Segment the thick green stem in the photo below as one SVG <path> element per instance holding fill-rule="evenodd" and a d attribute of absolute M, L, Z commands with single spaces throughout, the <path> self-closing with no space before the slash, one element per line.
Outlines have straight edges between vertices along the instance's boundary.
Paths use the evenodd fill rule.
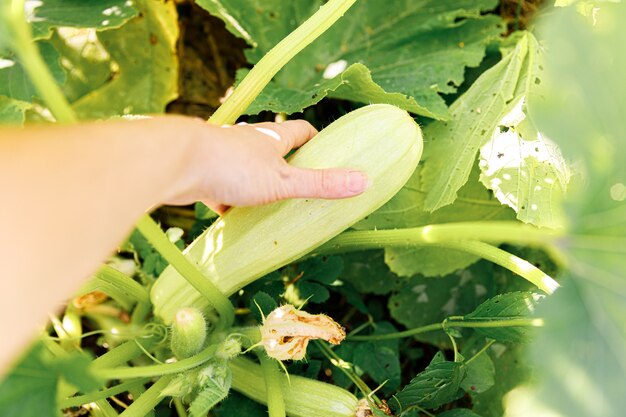
<path fill-rule="evenodd" d="M 177 362 L 136 367 L 116 367 L 108 368 L 98 367 L 93 369 L 93 373 L 102 378 L 107 379 L 126 379 L 148 377 L 155 377 L 183 372 L 201 365 L 211 359 L 215 355 L 218 345 L 210 345 L 198 354 L 186 359 Z"/>
<path fill-rule="evenodd" d="M 150 380 L 147 377 L 134 380 L 128 381 L 100 391 L 90 393 L 83 395 L 67 398 L 60 401 L 59 405 L 61 409 L 78 406 L 94 402 L 98 400 L 105 399 L 110 397 L 130 390 L 143 385 Z"/>
<path fill-rule="evenodd" d="M 169 384 L 173 377 L 174 376 L 169 375 L 161 377 L 137 399 L 123 412 L 120 415 L 120 417 L 137 417 L 144 416 L 154 409 L 164 397 L 161 393 Z"/>
<path fill-rule="evenodd" d="M 354 4 L 356 0 L 330 0 L 324 5 L 312 16 L 270 50 L 254 67 L 228 98 L 210 118 L 209 122 L 215 124 L 233 124 L 237 119 L 249 106 L 280 69 L 290 61 L 294 56 L 317 38 L 331 26 Z"/>
<path fill-rule="evenodd" d="M 510 221 L 486 221 L 484 222 L 467 222 L 436 224 L 419 227 L 388 230 L 370 230 L 345 232 L 326 243 L 316 250 L 315 254 L 328 254 L 332 253 L 390 247 L 409 247 L 419 245 L 431 245 L 437 243 L 468 240 L 496 243 L 509 243 L 534 246 L 552 249 L 556 241 L 563 236 L 563 232 L 549 229 L 539 229 L 532 226 Z"/>
<path fill-rule="evenodd" d="M 144 349 L 149 350 L 156 346 L 164 337 L 161 335 L 155 334 L 148 337 L 138 338 L 137 341 L 133 340 L 128 341 L 108 351 L 108 352 L 94 360 L 91 365 L 92 368 L 99 368 L 103 369 L 120 365 L 136 358 L 144 353 Z M 139 346 L 137 342 L 141 343 L 141 347 Z"/>
<path fill-rule="evenodd" d="M 374 230 L 346 232 L 333 239 L 316 250 L 315 254 L 326 254 L 391 247 L 436 246 L 448 248 L 473 254 L 488 260 L 508 269 L 533 283 L 544 292 L 551 294 L 559 286 L 556 281 L 528 262 L 514 255 L 482 241 L 487 241 L 500 243 L 505 242 L 538 246 L 554 249 L 554 245 L 557 239 L 562 236 L 561 232 L 533 227 L 515 222 L 463 222 L 432 225 L 422 227 L 388 230 Z"/>
<path fill-rule="evenodd" d="M 11 14 L 8 19 L 14 38 L 14 46 L 13 48 L 30 80 L 35 87 L 39 95 L 44 101 L 46 105 L 58 122 L 65 123 L 72 123 L 77 121 L 76 115 L 54 79 L 49 69 L 41 56 L 37 46 L 32 37 L 32 30 L 26 19 L 25 12 L 25 0 L 13 0 L 11 7 Z"/>
<path fill-rule="evenodd" d="M 387 340 L 410 337 L 437 330 L 444 330 L 451 327 L 468 328 L 487 328 L 510 327 L 539 327 L 543 326 L 543 320 L 539 318 L 520 318 L 518 319 L 500 319 L 475 321 L 467 320 L 448 320 L 400 332 L 363 336 L 349 336 L 347 340 L 354 341 L 370 341 Z"/>
<path fill-rule="evenodd" d="M 145 288 L 130 277 L 108 265 L 105 265 L 99 269 L 91 280 L 84 285 L 78 293 L 78 295 L 83 295 L 96 290 L 101 291 L 112 297 L 126 310 L 130 311 L 132 307 L 136 303 L 150 306 L 149 292 Z"/>
<path fill-rule="evenodd" d="M 234 307 L 227 297 L 216 287 L 210 279 L 204 276 L 196 266 L 191 263 L 169 239 L 161 229 L 149 215 L 144 215 L 137 225 L 137 228 L 157 251 L 201 294 L 204 296 L 220 315 L 220 321 L 219 326 L 222 328 L 227 328 L 231 326 L 234 321 Z"/>
<path fill-rule="evenodd" d="M 486 243 L 475 241 L 465 241 L 461 242 L 448 242 L 436 245 L 443 247 L 458 250 L 464 252 L 473 254 L 503 267 L 519 275 L 535 285 L 547 294 L 551 294 L 560 286 L 555 280 L 527 261 L 499 248 Z"/>
<path fill-rule="evenodd" d="M 269 417 L 286 417 L 285 404 L 280 379 L 280 373 L 275 361 L 265 356 L 264 351 L 258 355 L 267 391 L 267 400 Z"/>

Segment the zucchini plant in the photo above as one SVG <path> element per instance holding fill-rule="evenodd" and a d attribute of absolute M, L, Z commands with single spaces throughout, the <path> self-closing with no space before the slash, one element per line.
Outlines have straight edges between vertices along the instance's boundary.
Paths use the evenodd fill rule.
<path fill-rule="evenodd" d="M 0 123 L 69 123 L 178 109 L 193 114 L 200 107 L 214 125 L 285 118 L 294 113 L 326 128 L 287 159 L 292 166 L 318 168 L 349 166 L 366 172 L 372 184 L 363 195 L 345 200 L 298 199 L 250 208 L 233 208 L 220 218 L 200 204 L 190 208 L 163 208 L 143 217 L 127 241 L 50 323 L 0 386 L 0 415 L 49 416 L 258 416 L 335 417 L 395 416 L 490 417 L 525 415 L 619 416 L 626 405 L 621 390 L 624 366 L 624 205 L 623 139 L 624 77 L 623 28 L 617 24 L 626 14 L 625 5 L 580 0 L 547 5 L 540 25 L 529 19 L 539 2 L 416 0 L 209 1 L 123 0 L 88 2 L 9 0 L 0 3 Z M 223 104 L 207 112 L 209 90 L 224 94 Z"/>

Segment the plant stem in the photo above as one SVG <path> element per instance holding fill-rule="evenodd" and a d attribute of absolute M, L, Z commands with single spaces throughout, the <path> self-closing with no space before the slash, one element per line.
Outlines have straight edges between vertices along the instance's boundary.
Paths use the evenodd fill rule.
<path fill-rule="evenodd" d="M 144 416 L 155 408 L 163 398 L 162 392 L 167 386 L 173 378 L 172 374 L 171 375 L 162 376 L 138 398 L 134 400 L 132 404 L 123 412 L 120 415 L 120 417 L 135 417 Z"/>
<path fill-rule="evenodd" d="M 269 417 L 286 417 L 285 405 L 280 380 L 280 373 L 276 363 L 271 359 L 266 356 L 264 352 L 262 352 L 258 355 L 267 390 L 267 400 Z"/>
<path fill-rule="evenodd" d="M 373 341 L 386 340 L 409 337 L 437 330 L 444 330 L 449 327 L 474 328 L 520 327 L 539 327 L 543 326 L 543 320 L 538 318 L 529 319 L 527 318 L 520 318 L 518 319 L 505 319 L 484 321 L 484 320 L 479 321 L 459 320 L 452 321 L 444 320 L 443 322 L 431 324 L 400 332 L 363 336 L 349 336 L 347 340 L 354 341 Z"/>
<path fill-rule="evenodd" d="M 63 399 L 59 403 L 60 408 L 66 408 L 78 406 L 85 404 L 94 402 L 101 399 L 105 399 L 143 385 L 150 380 L 147 378 L 138 378 L 140 379 L 131 380 L 114 386 L 103 390 L 90 393 L 83 395 Z"/>
<path fill-rule="evenodd" d="M 530 263 L 510 253 L 482 241 L 521 243 L 552 248 L 550 245 L 562 234 L 552 230 L 544 230 L 514 222 L 466 222 L 431 225 L 422 227 L 388 230 L 374 230 L 345 232 L 314 251 L 316 255 L 370 249 L 392 247 L 437 246 L 470 253 L 495 263 L 523 277 L 548 294 L 552 293 L 560 286 L 555 280 Z"/>
<path fill-rule="evenodd" d="M 341 252 L 391 247 L 407 247 L 464 240 L 500 243 L 504 242 L 541 247 L 551 249 L 559 237 L 563 237 L 563 232 L 554 230 L 542 229 L 512 221 L 486 221 L 484 222 L 465 222 L 438 224 L 419 227 L 388 230 L 370 230 L 345 232 L 326 243 L 316 250 L 314 254 L 329 254 Z"/>
<path fill-rule="evenodd" d="M 135 367 L 127 366 L 107 368 L 99 367 L 93 369 L 93 373 L 102 378 L 107 379 L 126 379 L 146 377 L 155 377 L 182 372 L 196 367 L 211 359 L 215 355 L 218 345 L 210 345 L 198 354 L 188 358 L 173 363 L 169 363 Z"/>
<path fill-rule="evenodd" d="M 280 69 L 290 61 L 294 56 L 317 38 L 331 26 L 354 4 L 356 0 L 330 0 L 324 5 L 312 16 L 270 50 L 254 67 L 228 98 L 209 119 L 210 124 L 233 124 L 237 119 L 249 106 Z"/>
<path fill-rule="evenodd" d="M 116 300 L 125 309 L 129 311 L 135 303 L 147 305 L 150 305 L 149 293 L 145 288 L 130 277 L 108 265 L 103 265 L 96 273 L 93 279 L 84 285 L 77 295 L 83 295 L 96 290 L 102 291 Z"/>
<path fill-rule="evenodd" d="M 501 266 L 522 277 L 535 285 L 547 294 L 551 294 L 560 286 L 553 278 L 549 276 L 529 262 L 519 257 L 504 250 L 486 243 L 477 241 L 464 241 L 462 242 L 448 242 L 435 245 L 442 247 L 461 251 L 473 254 Z"/>
<path fill-rule="evenodd" d="M 144 215 L 137 225 L 137 228 L 157 251 L 199 292 L 204 296 L 220 315 L 220 321 L 217 327 L 226 328 L 231 326 L 234 321 L 234 307 L 227 297 L 214 285 L 212 281 L 203 275 L 196 266 L 191 263 L 169 239 L 161 229 L 149 215 Z"/>
<path fill-rule="evenodd" d="M 484 345 L 478 352 L 469 359 L 464 362 L 465 365 L 467 365 L 477 358 L 479 356 L 488 349 L 491 345 L 495 343 L 495 340 L 491 340 Z"/>
<path fill-rule="evenodd" d="M 12 0 L 11 9 L 9 18 L 7 19 L 14 36 L 14 50 L 20 61 L 24 70 L 35 87 L 39 95 L 43 100 L 48 108 L 58 121 L 62 123 L 73 123 L 77 121 L 77 117 L 52 75 L 41 55 L 35 42 L 32 37 L 32 31 L 30 26 L 26 19 L 25 12 L 25 0 Z"/>
<path fill-rule="evenodd" d="M 178 398 L 174 398 L 173 400 L 176 411 L 178 415 L 178 417 L 188 417 L 187 411 L 181 400 Z"/>
<path fill-rule="evenodd" d="M 344 361 L 325 343 L 319 340 L 313 341 L 323 354 L 330 360 L 332 364 L 343 372 L 361 392 L 364 396 L 369 397 L 379 406 L 383 403 L 380 400 L 369 387 L 352 369 L 352 365 Z"/>

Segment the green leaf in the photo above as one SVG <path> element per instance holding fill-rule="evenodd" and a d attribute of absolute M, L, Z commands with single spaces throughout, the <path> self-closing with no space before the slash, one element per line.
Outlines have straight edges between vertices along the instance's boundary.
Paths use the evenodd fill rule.
<path fill-rule="evenodd" d="M 482 59 L 486 44 L 498 37 L 502 30 L 501 18 L 491 15 L 482 16 L 481 12 L 494 8 L 497 2 L 491 0 L 444 2 L 436 0 L 400 0 L 389 3 L 372 0 L 359 0 L 341 20 L 290 62 L 247 110 L 247 114 L 255 114 L 262 110 L 291 113 L 300 111 L 327 96 L 366 103 L 379 102 L 394 104 L 417 114 L 437 118 L 445 118 L 449 115 L 444 101 L 439 94 L 453 93 L 462 82 L 465 66 L 477 66 Z M 223 20 L 230 31 L 246 40 L 254 49 L 245 52 L 249 61 L 254 64 L 272 47 L 318 9 L 322 2 L 318 0 L 304 3 L 273 0 L 262 4 L 241 0 L 199 0 L 198 4 Z"/>
<path fill-rule="evenodd" d="M 454 204 L 442 208 L 431 214 L 424 210 L 424 199 L 428 192 L 421 175 L 429 161 L 420 164 L 406 185 L 388 203 L 356 225 L 356 229 L 385 229 L 413 227 L 459 221 L 512 219 L 514 215 L 512 211 L 498 202 L 478 181 L 479 170 L 477 166 L 472 170 L 469 180 L 459 191 L 459 195 Z M 447 249 L 428 247 L 414 247 L 410 248 L 389 248 L 385 250 L 385 260 L 393 272 L 401 276 L 412 276 L 416 274 L 422 274 L 426 276 L 438 276 L 445 275 L 466 267 L 477 261 L 478 257 L 462 252 Z"/>
<path fill-rule="evenodd" d="M 504 414 L 503 403 L 503 397 L 514 388 L 529 381 L 531 377 L 531 367 L 523 350 L 523 345 L 517 345 L 511 344 L 505 345 L 496 343 L 487 351 L 492 359 L 495 369 L 495 380 L 498 382 L 492 387 L 484 392 L 472 395 L 473 408 L 476 413 L 483 417 L 502 417 Z"/>
<path fill-rule="evenodd" d="M 385 383 L 381 390 L 387 395 L 392 395 L 400 385 L 401 379 L 400 356 L 398 340 L 389 340 L 387 341 L 361 342 L 356 344 L 350 360 L 361 371 L 368 374 L 376 383 L 381 384 Z M 397 331 L 394 326 L 386 322 L 377 322 L 372 334 L 376 335 L 381 334 L 392 333 Z"/>
<path fill-rule="evenodd" d="M 466 370 L 466 374 L 461 382 L 461 388 L 469 394 L 476 394 L 484 392 L 493 387 L 495 383 L 495 367 L 491 358 L 487 352 L 482 352 L 468 364 L 463 363 Z M 471 350 L 464 348 L 461 354 L 466 358 L 471 357 L 477 353 L 480 346 L 472 346 Z"/>
<path fill-rule="evenodd" d="M 521 221 L 543 227 L 557 228 L 564 226 L 563 200 L 570 178 L 570 170 L 557 145 L 538 131 L 532 120 L 528 119 L 522 109 L 523 99 L 512 110 L 501 119 L 490 140 L 480 148 L 480 164 L 481 172 L 480 181 L 489 189 L 493 190 L 496 198 L 501 202 L 510 206 L 517 212 L 517 218 Z"/>
<path fill-rule="evenodd" d="M 191 403 L 189 410 L 190 417 L 205 417 L 211 409 L 221 401 L 226 398 L 229 393 L 232 381 L 232 373 L 226 364 L 212 363 L 200 371 L 198 378 L 200 387 L 199 391 Z"/>
<path fill-rule="evenodd" d="M 21 63 L 12 55 L 8 55 L 0 59 L 0 94 L 21 101 L 31 102 L 38 94 L 34 86 L 31 82 Z M 60 55 L 50 43 L 46 41 L 36 42 L 42 58 L 51 72 L 55 80 L 60 84 L 64 83 L 65 76 L 64 72 L 59 63 Z"/>
<path fill-rule="evenodd" d="M 481 304 L 471 313 L 465 315 L 464 320 L 469 321 L 485 321 L 522 319 L 531 317 L 534 313 L 541 296 L 530 292 L 513 292 L 511 293 L 501 294 L 489 299 Z M 475 331 L 483 336 L 491 338 L 501 342 L 520 343 L 528 341 L 532 333 L 532 329 L 528 327 L 519 326 L 513 327 L 476 328 Z"/>
<path fill-rule="evenodd" d="M 488 262 L 481 262 L 467 269 L 436 279 L 417 276 L 407 280 L 404 286 L 400 288 L 389 298 L 388 307 L 391 315 L 394 319 L 408 328 L 414 328 L 440 322 L 450 316 L 467 314 L 473 310 L 482 302 L 494 294 L 494 287 L 492 267 Z M 450 341 L 443 331 L 435 331 L 414 336 L 417 339 L 444 348 L 449 347 Z"/>
<path fill-rule="evenodd" d="M 5 96 L 0 96 L 0 124 L 11 125 L 23 125 L 26 118 L 25 114 L 32 106 L 30 103 L 13 99 Z"/>
<path fill-rule="evenodd" d="M 249 304 L 249 308 L 252 313 L 258 322 L 261 323 L 263 322 L 263 317 L 267 317 L 270 313 L 278 307 L 278 305 L 274 299 L 268 294 L 262 291 L 258 291 L 251 300 Z"/>
<path fill-rule="evenodd" d="M 475 413 L 471 410 L 463 408 L 454 408 L 456 409 L 449 410 L 439 414 L 437 414 L 437 417 L 482 417 Z"/>
<path fill-rule="evenodd" d="M 504 116 L 526 93 L 528 74 L 532 69 L 538 53 L 538 46 L 535 38 L 527 32 L 519 41 L 514 49 L 497 64 L 482 74 L 467 91 L 451 105 L 450 110 L 452 116 L 450 121 L 433 123 L 424 128 L 424 137 L 430 141 L 430 147 L 426 147 L 424 158 L 428 162 L 423 171 L 423 182 L 428 191 L 424 205 L 425 210 L 434 211 L 455 201 L 458 191 L 467 181 L 479 150 L 490 138 Z"/>
<path fill-rule="evenodd" d="M 341 278 L 354 286 L 359 293 L 369 294 L 384 295 L 399 287 L 403 281 L 388 268 L 384 261 L 384 251 L 365 251 L 346 254 L 342 256 L 345 267 Z"/>
<path fill-rule="evenodd" d="M 135 0 L 135 5 L 141 13 L 119 29 L 98 32 L 98 38 L 118 68 L 116 75 L 101 87 L 81 97 L 72 105 L 81 118 L 107 118 L 118 115 L 152 113 L 162 113 L 167 103 L 177 97 L 178 62 L 175 51 L 178 34 L 178 24 L 175 3 L 145 0 Z"/>
<path fill-rule="evenodd" d="M 88 367 L 91 362 L 90 358 L 78 352 L 57 358 L 42 344 L 38 343 L 29 349 L 21 359 L 0 384 L 0 414 L 4 417 L 58 417 L 60 413 L 56 403 L 57 393 L 60 378 L 64 378 L 68 382 L 85 391 L 100 389 L 103 383 L 92 375 Z"/>
<path fill-rule="evenodd" d="M 34 38 L 49 37 L 52 28 L 64 27 L 107 29 L 120 27 L 131 18 L 137 15 L 138 11 L 134 6 L 134 1 L 120 0 L 42 0 L 38 1 L 27 1 L 27 18 L 32 24 Z"/>
<path fill-rule="evenodd" d="M 433 409 L 450 402 L 462 396 L 460 385 L 465 373 L 465 368 L 458 362 L 442 361 L 436 356 L 426 369 L 413 378 L 408 385 L 403 388 L 397 395 L 393 397 L 396 401 L 399 409 L 404 409 L 416 405 L 428 409 Z"/>
<path fill-rule="evenodd" d="M 233 391 L 229 395 L 221 404 L 219 408 L 215 410 L 216 417 L 267 417 L 267 408 L 244 396 L 243 395 Z"/>
<path fill-rule="evenodd" d="M 545 318 L 545 327 L 538 332 L 532 347 L 532 356 L 538 370 L 539 383 L 537 397 L 548 407 L 570 417 L 597 415 L 612 417 L 621 416 L 626 406 L 623 384 L 626 366 L 626 269 L 624 249 L 626 245 L 626 205 L 625 201 L 626 165 L 622 162 L 626 149 L 626 125 L 622 111 L 626 106 L 626 82 L 622 69 L 626 64 L 626 53 L 623 47 L 626 29 L 621 23 L 626 19 L 626 3 L 611 5 L 606 3 L 594 17 L 595 25 L 571 9 L 558 10 L 542 27 L 550 48 L 560 52 L 549 56 L 546 64 L 547 74 L 543 94 L 545 100 L 530 106 L 532 115 L 535 110 L 539 128 L 558 143 L 566 156 L 579 161 L 585 175 L 584 183 L 570 187 L 566 204 L 570 234 L 558 245 L 565 253 L 569 271 L 564 279 L 564 287 L 546 300 L 537 312 Z"/>
<path fill-rule="evenodd" d="M 61 415 L 56 406 L 56 396 L 58 380 L 58 375 L 50 370 L 48 366 L 50 355 L 42 346 L 38 344 L 28 351 L 17 366 L 10 373 L 0 385 L 0 414 L 4 417 L 56 417 Z"/>

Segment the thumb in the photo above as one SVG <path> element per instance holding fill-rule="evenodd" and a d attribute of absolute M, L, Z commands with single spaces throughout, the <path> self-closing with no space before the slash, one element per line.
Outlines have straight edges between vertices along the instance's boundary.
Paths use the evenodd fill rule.
<path fill-rule="evenodd" d="M 350 197 L 358 195 L 365 191 L 369 187 L 369 182 L 366 174 L 360 171 L 345 169 L 308 169 L 292 167 L 287 179 L 288 183 L 286 187 L 288 194 L 285 198 L 315 198 L 336 199 Z"/>

